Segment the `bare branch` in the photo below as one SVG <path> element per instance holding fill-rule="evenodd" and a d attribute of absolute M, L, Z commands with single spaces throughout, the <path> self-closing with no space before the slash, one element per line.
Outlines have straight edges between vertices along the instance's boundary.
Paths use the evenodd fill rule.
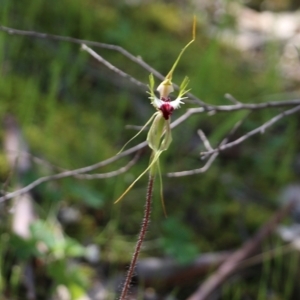
<path fill-rule="evenodd" d="M 103 161 L 90 166 L 89 166 L 74 170 L 66 171 L 53 175 L 41 177 L 28 185 L 22 188 L 10 193 L 5 194 L 4 196 L 0 197 L 0 203 L 5 201 L 6 200 L 16 197 L 28 192 L 32 189 L 41 184 L 48 181 L 74 176 L 79 174 L 86 173 L 107 165 L 121 158 L 137 151 L 143 148 L 147 145 L 147 142 L 145 141 L 121 153 Z"/>
<path fill-rule="evenodd" d="M 278 115 L 274 117 L 262 125 L 244 135 L 238 139 L 232 142 L 228 143 L 224 145 L 220 145 L 218 148 L 211 151 L 203 152 L 200 154 L 204 155 L 208 155 L 216 153 L 235 146 L 245 141 L 245 140 L 258 133 L 264 133 L 266 129 L 270 127 L 275 123 L 284 117 L 295 113 L 300 110 L 300 105 L 297 106 L 291 109 L 284 111 Z"/>
<path fill-rule="evenodd" d="M 225 94 L 225 98 L 232 102 L 232 103 L 237 104 L 241 104 L 240 100 L 239 102 L 235 97 L 234 98 L 231 94 L 227 93 Z"/>
<path fill-rule="evenodd" d="M 211 155 L 203 167 L 196 169 L 185 171 L 176 172 L 170 173 L 167 174 L 168 177 L 178 177 L 194 175 L 206 172 L 210 167 L 219 154 L 220 153 L 216 152 Z M 229 133 L 226 138 L 224 138 L 220 144 L 220 146 L 225 145 L 228 141 L 229 139 L 236 131 L 247 117 L 247 116 L 243 118 L 244 119 L 238 121 L 234 126 Z M 210 144 L 202 130 L 198 130 L 198 135 L 199 133 L 203 134 L 201 138 L 205 140 L 207 144 L 207 148 L 211 148 Z"/>
<path fill-rule="evenodd" d="M 203 167 L 196 169 L 192 170 L 184 171 L 169 173 L 166 175 L 169 177 L 181 177 L 185 176 L 194 175 L 202 173 L 204 173 L 209 169 L 213 162 L 216 158 L 218 155 L 218 153 L 214 153 L 214 154 L 210 156 L 210 157 L 207 161 Z"/>
<path fill-rule="evenodd" d="M 33 38 L 46 39 L 63 42 L 69 42 L 77 44 L 83 44 L 95 47 L 102 48 L 115 51 L 120 53 L 132 61 L 136 63 L 159 79 L 163 80 L 164 76 L 145 62 L 139 57 L 133 55 L 125 49 L 117 45 L 103 43 L 81 39 L 78 39 L 70 37 L 37 32 L 35 31 L 28 31 L 15 29 L 3 26 L 0 26 L 0 31 L 7 33 L 11 35 L 17 35 L 29 37 Z M 232 111 L 248 109 L 249 110 L 256 110 L 265 108 L 270 107 L 282 107 L 300 105 L 300 99 L 297 99 L 285 101 L 268 102 L 255 104 L 243 104 L 238 101 L 229 94 L 226 94 L 225 97 L 230 100 L 237 103 L 233 105 L 223 105 L 219 106 L 209 105 L 204 102 L 191 93 L 188 93 L 187 96 L 203 107 L 199 108 L 195 108 L 187 111 L 188 115 L 181 116 L 186 118 L 191 115 L 196 113 L 200 113 L 204 111 Z M 179 89 L 178 85 L 173 84 L 175 88 Z"/>
<path fill-rule="evenodd" d="M 116 51 L 120 53 L 132 61 L 139 65 L 150 73 L 151 73 L 160 80 L 164 80 L 164 76 L 145 62 L 144 62 L 140 56 L 137 57 L 133 55 L 125 49 L 117 45 L 115 45 L 86 40 L 69 37 L 65 36 L 55 35 L 33 31 L 19 30 L 3 26 L 0 26 L 0 30 L 7 33 L 11 35 L 19 35 L 34 38 L 45 39 L 63 42 L 69 42 L 82 45 L 83 44 L 95 47 Z M 200 105 L 207 106 L 204 102 L 191 93 L 187 93 L 188 97 L 193 100 Z M 179 85 L 173 84 L 175 89 L 179 91 Z"/>
<path fill-rule="evenodd" d="M 75 178 L 80 179 L 84 179 L 88 180 L 95 179 L 101 179 L 114 177 L 123 173 L 127 172 L 138 160 L 140 156 L 140 151 L 138 151 L 132 160 L 126 165 L 117 170 L 110 172 L 98 174 L 82 174 L 74 175 Z"/>
<path fill-rule="evenodd" d="M 193 108 L 187 109 L 185 113 L 173 122 L 172 125 L 174 127 L 178 125 L 190 117 L 191 115 L 206 112 L 228 112 L 244 110 L 249 110 L 251 111 L 264 109 L 269 108 L 276 108 L 292 106 L 296 106 L 300 105 L 300 99 L 295 99 L 291 100 L 275 101 L 260 103 L 251 103 L 245 104 L 241 103 L 232 105 L 222 105 L 216 106 L 212 105 L 208 105 L 201 107 L 197 108 Z"/>
<path fill-rule="evenodd" d="M 133 83 L 139 86 L 141 86 L 147 88 L 148 88 L 148 86 L 140 81 L 139 81 L 133 77 L 119 69 L 110 63 L 94 51 L 86 45 L 84 44 L 83 43 L 81 49 L 85 51 L 86 51 L 98 61 L 103 64 L 111 70 L 116 73 L 120 76 L 128 79 Z"/>
<path fill-rule="evenodd" d="M 259 103 L 253 103 L 245 104 L 241 103 L 233 105 L 228 105 L 212 106 L 210 110 L 221 111 L 228 112 L 228 111 L 249 110 L 258 110 L 266 108 L 275 108 L 300 105 L 300 99 L 294 99 L 292 100 L 274 101 Z"/>
<path fill-rule="evenodd" d="M 84 44 L 95 47 L 102 48 L 115 51 L 120 53 L 132 61 L 143 67 L 144 69 L 153 74 L 158 78 L 162 80 L 164 79 L 164 76 L 157 71 L 145 62 L 139 57 L 136 57 L 129 52 L 125 49 L 117 45 L 107 44 L 108 43 L 103 43 L 92 41 L 65 36 L 56 35 L 32 31 L 19 30 L 3 26 L 0 26 L 0 30 L 7 33 L 11 35 L 19 35 L 34 38 L 45 39 L 63 42 L 69 42 L 81 45 Z"/>
<path fill-rule="evenodd" d="M 210 143 L 205 134 L 200 128 L 197 132 L 205 147 L 208 151 L 214 150 L 213 149 L 210 144 Z"/>

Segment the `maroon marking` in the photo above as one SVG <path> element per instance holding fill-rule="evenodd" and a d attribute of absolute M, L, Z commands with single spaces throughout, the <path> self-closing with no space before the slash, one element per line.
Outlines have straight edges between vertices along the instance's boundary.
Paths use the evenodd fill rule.
<path fill-rule="evenodd" d="M 168 102 L 170 101 L 166 101 L 162 99 L 160 99 L 166 102 L 159 108 L 162 112 L 165 119 L 168 120 L 170 116 L 171 116 L 174 109 Z"/>
<path fill-rule="evenodd" d="M 167 97 L 161 97 L 161 100 L 165 102 L 171 102 L 171 98 L 169 97 L 165 98 Z"/>

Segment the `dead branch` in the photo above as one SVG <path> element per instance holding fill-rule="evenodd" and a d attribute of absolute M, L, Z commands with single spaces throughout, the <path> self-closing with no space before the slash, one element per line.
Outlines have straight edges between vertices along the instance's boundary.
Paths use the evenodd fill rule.
<path fill-rule="evenodd" d="M 203 167 L 196 169 L 185 171 L 176 172 L 170 173 L 167 174 L 168 177 L 180 177 L 185 176 L 194 175 L 206 172 L 210 167 L 219 154 L 218 152 L 214 152 L 209 158 Z M 220 147 L 228 142 L 229 139 L 236 131 L 241 125 L 246 118 L 247 116 L 246 117 L 236 123 L 229 133 L 226 138 L 224 138 L 220 144 Z M 202 130 L 198 130 L 198 132 L 199 136 L 203 143 L 205 147 L 208 151 L 212 151 L 213 150 L 206 136 Z"/>
<path fill-rule="evenodd" d="M 243 261 L 251 256 L 259 247 L 263 241 L 268 236 L 276 229 L 276 225 L 285 217 L 286 217 L 296 204 L 297 199 L 291 199 L 291 201 L 276 212 L 261 228 L 255 235 L 255 236 L 246 242 L 240 249 L 235 252 L 220 266 L 218 270 L 209 277 L 187 300 L 206 300 L 226 279 L 238 270 L 240 265 Z"/>
<path fill-rule="evenodd" d="M 103 64 L 108 68 L 119 75 L 121 77 L 127 78 L 128 79 L 133 83 L 139 86 L 141 86 L 147 88 L 148 88 L 147 85 L 138 80 L 121 70 L 116 67 L 110 63 L 94 51 L 86 45 L 84 44 L 82 44 L 81 49 L 85 51 L 86 51 L 98 61 Z"/>
<path fill-rule="evenodd" d="M 96 174 L 79 174 L 74 176 L 75 178 L 80 179 L 90 180 L 93 179 L 101 179 L 114 177 L 124 173 L 128 171 L 138 160 L 140 156 L 141 152 L 139 151 L 138 151 L 132 160 L 129 161 L 127 165 L 124 166 L 117 170 L 111 172 Z"/>
<path fill-rule="evenodd" d="M 45 182 L 58 179 L 74 176 L 85 173 L 90 172 L 94 170 L 107 165 L 121 158 L 137 151 L 143 148 L 147 145 L 147 142 L 145 141 L 121 153 L 103 161 L 97 163 L 93 165 L 81 168 L 74 170 L 70 170 L 66 171 L 53 175 L 41 177 L 24 187 L 13 192 L 5 194 L 4 196 L 0 197 L 0 203 L 4 201 L 21 195 L 28 192 L 29 191 L 39 185 Z"/>
<path fill-rule="evenodd" d="M 300 109 L 300 105 L 285 111 L 277 115 L 262 125 L 251 131 L 234 141 L 226 144 L 225 145 L 221 145 L 217 148 L 206 152 L 202 152 L 201 155 L 205 155 L 205 156 L 219 152 L 235 146 L 243 142 L 247 139 L 254 135 L 259 133 L 263 134 L 265 131 L 267 129 L 284 117 L 291 115 L 299 111 Z"/>
<path fill-rule="evenodd" d="M 154 75 L 158 78 L 162 80 L 164 79 L 164 76 L 145 62 L 139 57 L 133 55 L 125 49 L 120 46 L 104 43 L 92 41 L 65 36 L 55 35 L 51 34 L 32 31 L 20 30 L 7 27 L 3 26 L 0 26 L 0 30 L 7 33 L 11 35 L 17 35 L 29 37 L 33 38 L 53 40 L 53 41 L 68 42 L 81 45 L 81 44 L 85 44 L 91 46 L 115 51 L 121 53 L 121 54 L 142 67 L 146 70 Z"/>

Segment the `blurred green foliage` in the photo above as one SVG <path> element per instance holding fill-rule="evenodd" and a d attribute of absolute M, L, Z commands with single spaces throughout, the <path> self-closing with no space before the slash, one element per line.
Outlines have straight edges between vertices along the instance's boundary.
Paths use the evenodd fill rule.
<path fill-rule="evenodd" d="M 0 119 L 10 114 L 16 117 L 31 153 L 63 169 L 73 169 L 89 165 L 113 156 L 136 131 L 124 129 L 127 124 L 143 125 L 153 112 L 145 92 L 105 68 L 79 49 L 79 45 L 11 35 L 0 32 Z M 165 200 L 169 218 L 164 218 L 157 189 L 154 196 L 153 221 L 146 239 L 154 244 L 141 255 L 169 255 L 183 263 L 190 261 L 199 253 L 236 248 L 264 222 L 277 206 L 277 196 L 281 188 L 298 179 L 292 168 L 300 146 L 295 137 L 299 136 L 299 120 L 295 115 L 268 130 L 266 134 L 254 137 L 241 145 L 222 154 L 207 173 L 192 177 L 164 178 Z M 81 257 L 87 244 L 96 243 L 101 249 L 101 262 L 122 263 L 129 261 L 141 220 L 145 195 L 146 179 L 139 182 L 120 204 L 113 206 L 113 202 L 146 166 L 150 152 L 146 150 L 136 165 L 125 174 L 111 179 L 85 181 L 71 178 L 43 184 L 34 190 L 38 199 L 36 206 L 40 219 L 32 226 L 32 240 L 23 240 L 11 234 L 10 200 L 2 206 L 0 230 L 1 257 L 14 257 L 5 261 L 1 259 L 0 290 L 12 299 L 17 299 L 21 275 L 19 267 L 26 258 L 38 257 L 43 260 L 47 280 L 40 284 L 41 294 L 54 293 L 54 285 L 67 285 L 74 299 L 91 285 L 94 272 L 91 267 L 77 265 L 82 274 L 69 267 L 69 260 Z M 117 1 L 67 0 L 51 2 L 2 0 L 0 13 L 1 25 L 24 30 L 32 30 L 119 45 L 136 55 L 164 74 L 169 70 L 180 50 L 191 37 L 192 7 L 183 8 L 174 4 L 157 1 L 133 4 Z M 278 55 L 276 42 L 262 50 L 260 61 L 254 62 L 234 49 L 221 43 L 218 32 L 210 34 L 201 12 L 197 12 L 199 22 L 196 41 L 183 57 L 176 71 L 174 81 L 179 83 L 186 74 L 190 77 L 192 92 L 204 101 L 213 104 L 226 104 L 224 93 L 230 93 L 243 102 L 260 102 L 286 96 L 289 92 L 277 70 Z M 203 150 L 195 131 L 200 128 L 204 130 L 213 146 L 217 145 L 237 121 L 245 116 L 245 112 L 195 115 L 173 131 L 173 142 L 168 152 L 162 155 L 162 169 L 164 173 L 201 167 L 199 152 Z M 102 49 L 94 49 L 114 65 L 146 83 L 149 73 L 116 52 Z M 80 217 L 71 224 L 60 224 L 65 237 L 60 241 L 52 236 L 50 215 L 58 216 L 62 209 L 76 206 Z M 237 136 L 258 126 L 276 114 L 280 110 L 264 110 L 250 115 L 238 131 Z M 34 164 L 33 168 L 21 179 L 25 183 L 60 170 L 43 164 Z M 5 183 L 10 173 L 4 151 L 0 151 L 0 179 Z M 37 242 L 46 243 L 50 256 L 60 251 L 61 257 L 52 260 L 41 257 L 36 248 Z M 96 172 L 107 172 L 123 166 L 131 158 L 125 158 Z M 190 103 L 174 113 L 174 119 L 185 109 L 196 105 Z M 234 26 L 234 22 L 225 20 L 220 26 Z M 4 139 L 5 131 L 1 128 L 0 137 Z M 55 282 L 49 288 L 47 279 Z M 146 138 L 146 134 L 138 138 L 139 142 Z"/>

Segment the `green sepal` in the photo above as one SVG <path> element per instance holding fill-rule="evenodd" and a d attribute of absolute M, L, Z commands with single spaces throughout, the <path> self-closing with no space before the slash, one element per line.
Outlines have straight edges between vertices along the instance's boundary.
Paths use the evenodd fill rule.
<path fill-rule="evenodd" d="M 159 112 L 155 112 L 157 113 L 154 113 L 146 123 L 135 136 L 134 136 L 127 142 L 125 144 L 117 154 L 117 155 L 121 153 L 126 146 L 140 134 L 151 122 Z"/>
<path fill-rule="evenodd" d="M 154 165 L 158 160 L 160 155 L 161 155 L 162 151 L 157 151 L 149 165 L 133 182 L 125 191 L 118 199 L 114 202 L 115 204 L 122 200 L 124 196 L 128 193 L 139 179 Z"/>

